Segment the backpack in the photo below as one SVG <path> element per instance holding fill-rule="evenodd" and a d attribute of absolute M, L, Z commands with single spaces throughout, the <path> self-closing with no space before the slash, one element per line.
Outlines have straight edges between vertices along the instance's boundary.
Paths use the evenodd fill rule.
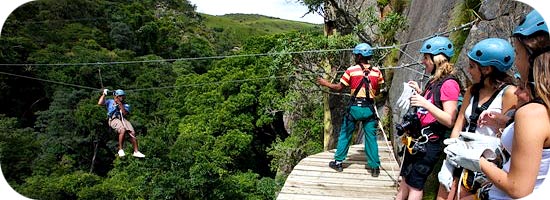
<path fill-rule="evenodd" d="M 430 90 L 430 94 L 428 94 L 427 99 L 431 98 L 432 94 L 434 101 L 434 105 L 442 110 L 443 110 L 443 107 L 441 99 L 440 100 L 441 95 L 440 91 L 442 86 L 444 82 L 450 79 L 454 80 L 458 83 L 460 92 L 459 94 L 457 106 L 457 115 L 461 108 L 465 91 L 464 90 L 458 78 L 453 75 L 449 75 L 444 78 L 436 82 L 431 83 L 427 83 L 426 88 L 422 94 L 420 95 L 424 96 L 426 92 L 426 91 Z M 436 121 L 437 122 L 434 122 L 432 126 L 435 126 L 445 134 L 441 135 L 445 138 L 449 138 L 451 133 L 452 129 L 445 126 Z"/>

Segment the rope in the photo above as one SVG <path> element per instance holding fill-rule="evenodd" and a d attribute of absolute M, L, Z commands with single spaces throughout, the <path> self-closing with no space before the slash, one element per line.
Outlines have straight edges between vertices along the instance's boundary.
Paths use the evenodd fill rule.
<path fill-rule="evenodd" d="M 100 68 L 98 68 L 98 72 L 100 81 L 100 85 L 103 90 L 104 86 L 102 80 L 101 72 Z"/>
<path fill-rule="evenodd" d="M 94 90 L 100 90 L 100 88 L 96 88 L 85 86 L 73 84 L 56 81 L 32 77 L 21 75 L 4 72 L 1 72 L 0 70 L 0 74 L 1 74 L 18 77 L 23 78 L 25 78 L 35 80 L 52 83 L 63 85 L 80 88 Z"/>
<path fill-rule="evenodd" d="M 129 89 L 125 91 L 135 92 L 151 90 L 167 89 L 179 87 L 190 87 L 208 85 L 214 84 L 233 83 L 237 83 L 251 81 L 259 80 L 274 79 L 278 79 L 295 77 L 300 76 L 310 76 L 319 75 L 323 73 L 305 73 L 303 74 L 297 75 L 275 76 L 266 77 L 254 78 L 246 79 L 234 80 L 224 81 L 214 82 L 204 83 L 200 83 L 181 85 L 175 86 L 177 85 L 146 88 L 130 89 Z M 384 67 L 379 69 L 399 69 L 403 68 L 408 69 L 408 67 L 416 65 L 418 65 L 421 63 L 408 63 L 410 64 L 406 64 L 395 67 Z M 343 71 L 337 71 L 340 72 L 345 72 Z M 420 73 L 422 72 L 418 72 L 416 73 Z"/>
<path fill-rule="evenodd" d="M 220 59 L 229 58 L 253 57 L 262 56 L 289 55 L 295 54 L 312 53 L 323 53 L 332 52 L 349 51 L 353 50 L 348 48 L 346 49 L 338 49 L 316 50 L 312 50 L 289 52 L 260 53 L 256 54 L 244 54 L 238 55 L 218 56 L 196 57 L 169 59 L 148 60 L 138 61 L 125 61 L 103 62 L 70 63 L 0 63 L 0 66 L 26 66 L 24 67 L 33 66 L 75 66 L 98 65 L 104 65 L 127 64 L 152 63 L 181 61 L 198 60 Z M 473 24 L 478 21 L 477 19 L 460 26 L 454 27 L 451 30 L 443 32 L 435 33 L 431 35 L 411 41 L 401 44 L 397 44 L 389 46 L 378 46 L 371 48 L 374 50 L 390 49 L 397 48 L 414 43 L 426 40 L 433 37 L 447 34 L 456 31 L 464 29 L 473 25 Z"/>
<path fill-rule="evenodd" d="M 298 75 L 275 76 L 255 78 L 235 80 L 224 81 L 204 83 L 198 83 L 182 85 L 176 85 L 156 87 L 147 88 L 143 88 L 129 89 L 125 91 L 132 92 L 136 92 L 152 90 L 169 89 L 179 87 L 190 87 L 208 85 L 214 84 L 233 83 L 237 83 L 250 81 L 272 79 L 278 79 L 295 77 L 300 76 L 311 76 L 323 74 L 324 73 L 318 73 L 312 72 L 314 73 L 306 73 Z M 0 74 L 35 80 L 52 83 L 68 86 L 86 89 L 95 90 L 101 90 L 103 87 L 102 78 L 100 69 L 98 69 L 98 72 L 100 80 L 101 88 L 96 88 L 85 86 L 67 83 L 38 78 L 27 76 L 9 73 L 0 71 Z M 416 62 L 417 63 L 413 63 L 403 64 L 399 66 L 395 66 L 383 67 L 379 69 L 402 69 L 402 68 L 410 70 L 417 73 L 424 74 L 408 67 L 421 64 Z M 345 71 L 337 71 L 340 73 Z M 342 95 L 347 95 L 345 94 L 339 94 Z"/>
<path fill-rule="evenodd" d="M 378 121 L 378 125 L 383 134 L 384 140 L 392 156 L 391 156 L 392 158 L 399 167 L 399 163 L 396 159 L 396 155 L 393 150 L 393 148 L 388 141 L 386 133 L 385 133 L 383 125 L 379 119 Z M 395 172 L 393 165 L 391 165 L 391 169 L 395 178 L 394 181 L 397 185 L 398 181 L 398 177 L 396 173 Z M 378 111 L 376 107 L 376 103 L 375 102 L 373 107 L 377 117 L 379 118 L 379 116 Z"/>
<path fill-rule="evenodd" d="M 220 59 L 231 58 L 254 57 L 265 56 L 288 55 L 296 54 L 313 53 L 322 53 L 333 52 L 346 51 L 350 51 L 353 49 L 328 49 L 326 50 L 312 50 L 289 52 L 281 52 L 267 53 L 249 54 L 245 54 L 222 56 L 193 57 L 172 59 L 143 60 L 141 61 L 125 61 L 103 62 L 97 62 L 75 63 L 16 63 L 8 64 L 4 63 L 0 63 L 0 66 L 77 66 L 100 65 L 130 64 L 156 63 L 163 62 L 188 61 L 193 60 L 201 60 Z"/>

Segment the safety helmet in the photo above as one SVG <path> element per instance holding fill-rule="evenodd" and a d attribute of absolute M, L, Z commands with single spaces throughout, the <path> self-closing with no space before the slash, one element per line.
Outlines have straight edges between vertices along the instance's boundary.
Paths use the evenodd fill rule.
<path fill-rule="evenodd" d="M 426 53 L 434 55 L 443 54 L 449 58 L 450 58 L 454 55 L 454 51 L 453 49 L 454 47 L 452 43 L 448 38 L 439 36 L 437 36 L 427 40 L 423 43 L 421 48 L 420 53 Z"/>
<path fill-rule="evenodd" d="M 474 61 L 480 64 L 481 67 L 494 66 L 498 71 L 505 72 L 511 68 L 515 58 L 515 53 L 514 49 L 511 44 L 507 41 L 503 39 L 499 38 L 489 38 L 481 41 L 474 45 L 474 47 L 468 52 L 468 57 Z"/>
<path fill-rule="evenodd" d="M 365 43 L 360 43 L 354 48 L 353 53 L 354 54 L 360 54 L 365 57 L 371 56 L 373 55 L 373 51 L 371 46 L 369 44 Z"/>
<path fill-rule="evenodd" d="M 115 90 L 113 94 L 115 95 L 113 96 L 125 96 L 125 92 L 123 90 L 119 89 L 118 89 L 116 90 Z"/>
<path fill-rule="evenodd" d="M 528 14 L 526 15 L 515 29 L 513 33 L 514 36 L 528 36 L 540 31 L 544 31 L 544 32 L 548 33 L 548 28 L 544 20 L 540 14 L 535 10 L 533 10 Z"/>

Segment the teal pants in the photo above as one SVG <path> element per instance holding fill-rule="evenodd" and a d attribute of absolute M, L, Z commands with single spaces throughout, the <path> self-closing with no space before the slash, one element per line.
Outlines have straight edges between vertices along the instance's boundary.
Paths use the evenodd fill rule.
<path fill-rule="evenodd" d="M 367 165 L 372 168 L 378 168 L 380 165 L 380 160 L 378 151 L 378 147 L 376 129 L 377 121 L 374 114 L 373 110 L 369 107 L 350 106 L 349 114 L 357 121 L 354 121 L 348 117 L 344 117 L 339 136 L 338 140 L 337 149 L 334 158 L 337 161 L 344 161 L 348 153 L 351 138 L 355 129 L 355 122 L 364 120 L 362 126 L 364 133 L 364 151 L 366 155 L 367 161 Z"/>

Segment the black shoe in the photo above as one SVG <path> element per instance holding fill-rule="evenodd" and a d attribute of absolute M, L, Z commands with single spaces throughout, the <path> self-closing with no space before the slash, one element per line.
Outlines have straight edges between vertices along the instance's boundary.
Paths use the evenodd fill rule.
<path fill-rule="evenodd" d="M 380 168 L 370 168 L 369 170 L 371 174 L 372 177 L 378 177 L 380 173 Z"/>
<path fill-rule="evenodd" d="M 336 161 L 330 161 L 329 163 L 329 167 L 330 167 L 335 170 L 339 172 L 342 172 L 343 170 L 342 163 L 340 162 L 341 163 L 336 163 Z"/>
<path fill-rule="evenodd" d="M 367 165 L 365 165 L 365 169 L 369 170 L 369 174 L 370 172 L 373 177 L 378 177 L 380 173 L 380 168 L 373 168 Z"/>

